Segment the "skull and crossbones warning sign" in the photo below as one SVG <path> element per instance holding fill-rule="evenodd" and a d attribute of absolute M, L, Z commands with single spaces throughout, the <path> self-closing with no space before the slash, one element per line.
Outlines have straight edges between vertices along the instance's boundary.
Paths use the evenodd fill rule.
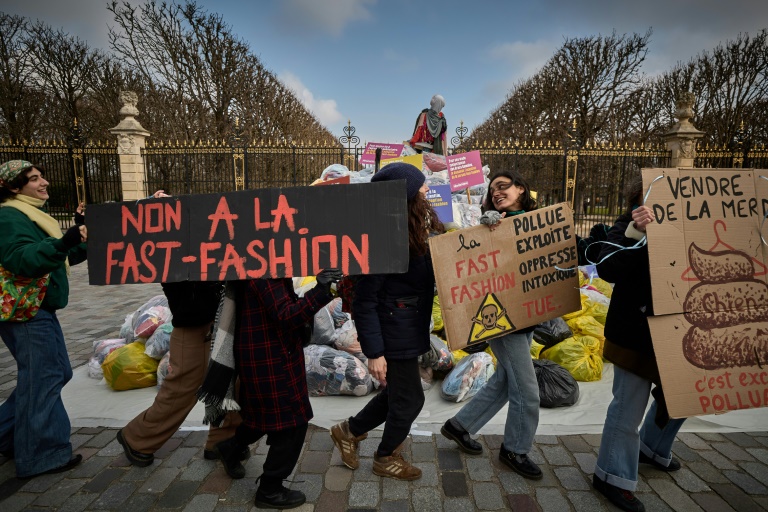
<path fill-rule="evenodd" d="M 472 326 L 467 344 L 477 343 L 486 339 L 493 338 L 506 333 L 514 331 L 516 329 L 510 320 L 505 309 L 493 293 L 488 293 L 475 316 L 471 320 Z"/>

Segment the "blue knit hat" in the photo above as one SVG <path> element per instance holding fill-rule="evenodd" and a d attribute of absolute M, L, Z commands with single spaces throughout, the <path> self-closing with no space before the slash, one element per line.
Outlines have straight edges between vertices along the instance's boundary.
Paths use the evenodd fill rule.
<path fill-rule="evenodd" d="M 406 180 L 407 198 L 409 200 L 413 199 L 422 187 L 425 181 L 425 175 L 416 167 L 408 163 L 397 162 L 385 166 L 371 178 L 371 182 L 398 180 L 402 179 Z"/>

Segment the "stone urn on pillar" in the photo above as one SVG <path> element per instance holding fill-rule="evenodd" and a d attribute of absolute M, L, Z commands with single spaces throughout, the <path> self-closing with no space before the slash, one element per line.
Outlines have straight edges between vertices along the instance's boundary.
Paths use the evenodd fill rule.
<path fill-rule="evenodd" d="M 145 146 L 146 138 L 151 135 L 135 118 L 139 113 L 137 108 L 138 98 L 137 93 L 130 91 L 121 91 L 119 96 L 123 105 L 119 112 L 121 120 L 116 126 L 108 130 L 117 137 L 117 149 L 119 157 L 121 179 L 123 196 L 122 200 L 137 200 L 147 197 L 144 163 L 141 151 Z"/>
<path fill-rule="evenodd" d="M 692 168 L 694 165 L 694 161 L 696 153 L 696 140 L 703 137 L 704 133 L 696 129 L 690 120 L 694 114 L 693 107 L 695 100 L 695 95 L 691 92 L 685 92 L 676 100 L 676 110 L 675 115 L 678 120 L 667 133 L 663 135 L 666 147 L 671 153 L 671 159 L 670 166 L 675 167 Z"/>

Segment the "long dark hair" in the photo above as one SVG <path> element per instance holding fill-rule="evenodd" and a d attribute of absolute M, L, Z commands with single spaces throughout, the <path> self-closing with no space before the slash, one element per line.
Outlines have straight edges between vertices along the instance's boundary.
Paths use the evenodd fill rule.
<path fill-rule="evenodd" d="M 28 183 L 30 179 L 28 175 L 32 169 L 36 169 L 43 175 L 45 174 L 45 170 L 41 166 L 35 165 L 23 167 L 14 179 L 8 181 L 4 181 L 2 185 L 0 185 L 0 202 L 3 202 L 18 195 L 10 189 L 21 189 Z"/>
<path fill-rule="evenodd" d="M 433 208 L 423 195 L 419 192 L 407 203 L 408 209 L 408 223 L 409 251 L 411 256 L 422 256 L 428 253 L 428 245 L 427 241 L 431 233 L 444 233 L 445 229 Z"/>
<path fill-rule="evenodd" d="M 527 181 L 519 172 L 504 170 L 494 173 L 490 178 L 489 187 L 481 207 L 481 212 L 492 211 L 498 211 L 493 202 L 490 192 L 490 185 L 497 177 L 505 177 L 511 180 L 513 185 L 523 187 L 524 191 L 520 196 L 519 201 L 522 209 L 526 212 L 536 210 L 537 206 L 530 193 L 530 188 Z"/>

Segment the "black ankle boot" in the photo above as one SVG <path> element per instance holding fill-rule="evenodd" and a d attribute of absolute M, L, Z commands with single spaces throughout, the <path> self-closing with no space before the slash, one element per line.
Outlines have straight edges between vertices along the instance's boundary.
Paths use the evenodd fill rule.
<path fill-rule="evenodd" d="M 246 472 L 240 460 L 243 448 L 237 441 L 235 437 L 233 437 L 217 444 L 214 449 L 224 466 L 226 473 L 233 479 L 240 479 L 244 478 Z"/>
<path fill-rule="evenodd" d="M 300 506 L 306 502 L 306 497 L 302 491 L 288 489 L 281 485 L 277 490 L 271 491 L 265 491 L 263 486 L 259 486 L 255 496 L 254 504 L 258 508 L 287 509 L 295 508 Z"/>

